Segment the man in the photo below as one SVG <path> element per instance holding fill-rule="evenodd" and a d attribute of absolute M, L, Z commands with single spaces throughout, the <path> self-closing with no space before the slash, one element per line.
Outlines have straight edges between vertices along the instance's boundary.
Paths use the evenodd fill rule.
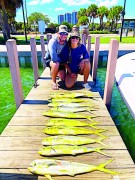
<path fill-rule="evenodd" d="M 57 37 L 53 38 L 49 41 L 48 48 L 48 50 L 50 54 L 51 60 L 50 65 L 51 69 L 52 83 L 52 89 L 54 90 L 58 90 L 59 88 L 57 82 L 56 84 L 56 79 L 57 75 L 59 76 L 61 80 L 65 80 L 65 77 L 66 73 L 64 65 L 61 65 L 62 60 L 60 56 L 62 49 L 66 46 L 67 42 L 67 38 L 68 34 L 67 30 L 67 26 L 63 25 L 60 25 L 59 27 L 59 31 L 57 33 Z"/>

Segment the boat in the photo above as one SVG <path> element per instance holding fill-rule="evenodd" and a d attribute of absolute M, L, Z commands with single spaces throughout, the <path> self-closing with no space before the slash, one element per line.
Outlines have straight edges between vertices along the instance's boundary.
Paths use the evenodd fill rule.
<path fill-rule="evenodd" d="M 122 56 L 117 59 L 117 62 L 115 74 L 116 84 L 119 90 L 121 95 L 129 110 L 134 119 L 135 119 L 135 52 L 133 52 Z"/>

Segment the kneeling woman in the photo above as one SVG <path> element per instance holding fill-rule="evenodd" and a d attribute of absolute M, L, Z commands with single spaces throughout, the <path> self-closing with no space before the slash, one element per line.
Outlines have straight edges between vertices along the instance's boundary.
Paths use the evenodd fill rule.
<path fill-rule="evenodd" d="M 87 81 L 90 73 L 91 64 L 90 66 L 89 56 L 85 46 L 84 45 L 80 43 L 80 38 L 79 34 L 75 33 L 72 33 L 68 41 L 69 49 L 69 53 L 68 57 L 69 57 L 68 61 L 65 65 L 67 72 L 65 80 L 65 84 L 67 88 L 69 88 L 73 87 L 75 82 L 76 82 L 77 78 L 77 74 L 80 74 L 84 76 L 84 81 L 82 85 L 85 88 L 89 90 L 91 89 Z"/>

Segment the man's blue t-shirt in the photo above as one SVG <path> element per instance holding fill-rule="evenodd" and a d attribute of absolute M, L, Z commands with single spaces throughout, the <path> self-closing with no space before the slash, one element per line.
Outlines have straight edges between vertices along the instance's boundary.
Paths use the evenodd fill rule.
<path fill-rule="evenodd" d="M 66 40 L 65 43 L 62 45 L 59 44 L 58 39 L 59 38 L 51 38 L 48 44 L 48 50 L 50 54 L 51 58 L 52 61 L 55 62 L 61 62 L 62 61 L 61 57 L 60 53 L 61 54 L 62 49 L 66 46 L 67 42 Z"/>
<path fill-rule="evenodd" d="M 85 46 L 82 44 L 80 45 L 76 48 L 72 48 L 68 50 L 66 47 L 63 49 L 62 54 L 62 59 L 65 61 L 67 61 L 67 63 L 72 73 L 76 73 L 76 75 L 79 71 L 79 64 L 82 60 L 83 59 L 89 59 L 89 56 Z"/>

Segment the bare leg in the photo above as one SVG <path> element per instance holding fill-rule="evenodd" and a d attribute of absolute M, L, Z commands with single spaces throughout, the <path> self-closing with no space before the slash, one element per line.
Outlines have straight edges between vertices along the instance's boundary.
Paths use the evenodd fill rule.
<path fill-rule="evenodd" d="M 75 82 L 77 78 L 78 77 L 71 77 L 71 75 L 69 74 L 67 74 L 65 80 L 65 84 L 67 88 L 72 88 L 73 87 Z"/>
<path fill-rule="evenodd" d="M 58 75 L 62 81 L 64 81 L 66 76 L 66 71 L 64 70 L 60 70 L 58 73 Z"/>
<path fill-rule="evenodd" d="M 82 75 L 84 75 L 84 84 L 87 83 L 90 72 L 91 66 L 89 61 L 87 61 L 84 63 L 84 67 L 85 68 L 81 69 L 79 73 Z"/>
<path fill-rule="evenodd" d="M 59 63 L 57 62 L 55 63 L 51 61 L 50 63 L 51 69 L 52 83 L 52 88 L 55 90 L 59 89 L 57 84 L 56 83 L 56 78 L 58 74 L 59 67 Z"/>

